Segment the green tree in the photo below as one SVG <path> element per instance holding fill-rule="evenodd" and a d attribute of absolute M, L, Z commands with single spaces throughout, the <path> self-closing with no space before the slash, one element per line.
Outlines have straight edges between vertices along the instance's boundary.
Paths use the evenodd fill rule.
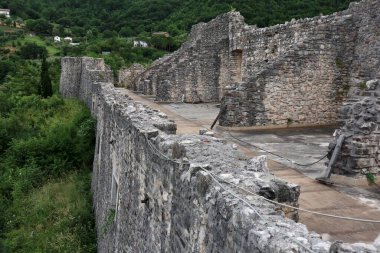
<path fill-rule="evenodd" d="M 26 22 L 26 26 L 28 30 L 35 32 L 38 34 L 45 35 L 52 35 L 53 29 L 53 25 L 48 22 L 47 20 L 42 19 L 39 19 L 35 20 L 29 20 Z"/>
<path fill-rule="evenodd" d="M 12 22 L 12 20 L 8 18 L 8 19 L 5 20 L 5 23 L 7 26 L 11 26 Z"/>
<path fill-rule="evenodd" d="M 46 62 L 46 57 L 47 56 L 43 55 L 42 60 L 41 71 L 41 75 L 39 87 L 39 94 L 44 98 L 50 97 L 52 94 L 52 85 L 51 80 L 49 74 L 49 68 L 47 60 Z"/>
<path fill-rule="evenodd" d="M 1 84 L 4 80 L 9 71 L 10 71 L 11 67 L 9 62 L 5 61 L 0 61 L 0 82 Z"/>
<path fill-rule="evenodd" d="M 42 58 L 43 55 L 47 55 L 47 50 L 45 47 L 37 45 L 36 43 L 27 43 L 21 47 L 19 53 L 22 58 L 27 59 L 37 59 Z"/>

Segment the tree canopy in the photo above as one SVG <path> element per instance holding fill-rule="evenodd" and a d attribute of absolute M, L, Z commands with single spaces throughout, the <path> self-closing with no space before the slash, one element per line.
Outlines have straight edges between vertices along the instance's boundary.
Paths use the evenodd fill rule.
<path fill-rule="evenodd" d="M 188 32 L 192 25 L 202 21 L 207 21 L 222 13 L 235 9 L 241 12 L 248 24 L 255 24 L 262 27 L 288 21 L 294 18 L 310 17 L 322 14 L 329 14 L 335 11 L 345 9 L 352 0 L 232 0 L 209 0 L 205 1 L 189 0 L 54 0 L 0 0 L 0 7 L 11 9 L 12 14 L 22 18 L 36 20 L 31 25 L 33 29 L 39 29 L 46 33 L 53 33 L 52 28 L 47 25 L 45 20 L 56 26 L 55 32 L 59 33 L 68 29 L 77 36 L 83 36 L 89 31 L 100 33 L 110 31 L 126 37 L 139 35 L 144 32 L 166 31 L 175 37 Z"/>
<path fill-rule="evenodd" d="M 46 57 L 47 56 L 43 55 L 41 67 L 40 77 L 39 90 L 39 94 L 44 98 L 46 98 L 52 96 L 53 91 L 52 90 L 52 85 L 51 80 L 49 74 L 49 68 L 47 60 L 46 62 Z"/>

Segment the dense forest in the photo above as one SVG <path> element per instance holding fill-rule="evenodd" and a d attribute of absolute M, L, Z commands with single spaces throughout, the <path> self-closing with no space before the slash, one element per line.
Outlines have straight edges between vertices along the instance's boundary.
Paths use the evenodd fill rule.
<path fill-rule="evenodd" d="M 330 13 L 346 8 L 351 0 L 209 0 L 205 1 L 183 0 L 0 0 L 0 8 L 11 8 L 11 18 L 0 17 L 0 252 L 96 252 L 96 240 L 90 190 L 91 167 L 93 154 L 95 122 L 83 104 L 75 100 L 64 99 L 57 93 L 60 73 L 60 57 L 65 55 L 103 57 L 116 73 L 119 68 L 137 62 L 147 65 L 154 60 L 179 47 L 185 39 L 192 25 L 201 21 L 208 21 L 219 14 L 232 10 L 238 10 L 245 16 L 247 23 L 266 26 L 284 22 L 291 19 Z M 52 40 L 55 35 L 73 37 L 76 46 L 65 43 L 56 43 Z M 133 42 L 136 38 L 149 42 L 148 48 L 133 48 Z M 160 31 L 168 32 L 170 36 L 156 37 L 151 34 Z M 52 84 L 47 93 L 41 92 L 42 83 Z"/>
<path fill-rule="evenodd" d="M 74 47 L 64 46 L 60 51 L 61 55 L 77 56 L 82 55 L 105 58 L 107 63 L 116 71 L 123 66 L 130 66 L 134 61 L 147 65 L 168 52 L 178 49 L 185 40 L 192 25 L 202 21 L 206 22 L 220 14 L 233 10 L 240 11 L 248 24 L 255 24 L 261 27 L 285 22 L 295 18 L 309 17 L 324 14 L 329 14 L 335 11 L 345 9 L 352 0 L 235 0 L 210 0 L 206 1 L 184 0 L 0 0 L 0 8 L 11 8 L 12 20 L 8 20 L 9 23 L 19 21 L 24 22 L 28 30 L 44 37 L 59 36 L 71 36 L 78 45 Z M 133 48 L 133 43 L 136 39 L 148 42 L 149 48 Z M 163 32 L 169 32 L 170 37 L 152 36 L 152 32 Z"/>
<path fill-rule="evenodd" d="M 328 14 L 346 8 L 351 0 L 231 0 L 209 0 L 205 1 L 187 0 L 67 0 L 0 0 L 0 6 L 10 8 L 13 14 L 24 19 L 43 19 L 59 25 L 54 33 L 63 32 L 65 28 L 69 28 L 76 36 L 85 36 L 90 30 L 94 33 L 115 33 L 123 37 L 136 36 L 143 32 L 166 31 L 173 36 L 179 36 L 189 31 L 191 25 L 203 21 L 208 21 L 219 14 L 235 9 L 241 12 L 248 24 L 256 24 L 261 27 L 283 22 L 295 18 L 308 17 L 322 14 Z"/>

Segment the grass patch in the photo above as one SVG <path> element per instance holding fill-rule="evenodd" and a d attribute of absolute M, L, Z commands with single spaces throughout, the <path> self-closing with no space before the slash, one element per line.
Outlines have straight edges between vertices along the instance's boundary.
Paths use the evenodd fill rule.
<path fill-rule="evenodd" d="M 34 43 L 40 46 L 46 47 L 46 48 L 48 52 L 49 56 L 54 56 L 60 53 L 60 49 L 54 46 L 52 43 L 48 42 L 44 39 L 38 36 L 34 36 L 26 35 L 19 38 L 12 44 L 15 44 L 18 49 L 23 45 L 24 45 L 27 43 Z"/>
<path fill-rule="evenodd" d="M 4 33 L 2 32 L 7 31 L 17 32 L 21 30 L 22 29 L 19 29 L 14 27 L 4 26 L 0 26 L 0 33 Z"/>
<path fill-rule="evenodd" d="M 14 228 L 4 235 L 5 252 L 92 252 L 96 252 L 96 240 L 95 235 L 94 220 L 92 212 L 90 189 L 90 173 L 86 172 L 74 172 L 58 180 L 47 183 L 42 187 L 33 191 L 13 204 L 12 209 L 13 216 L 6 222 Z"/>
<path fill-rule="evenodd" d="M 59 53 L 60 51 L 59 49 L 53 46 L 48 44 L 46 41 L 41 38 L 37 36 L 24 36 L 26 37 L 22 40 L 24 45 L 25 43 L 29 42 L 30 43 L 35 43 L 38 45 L 46 47 L 50 56 L 53 56 Z"/>

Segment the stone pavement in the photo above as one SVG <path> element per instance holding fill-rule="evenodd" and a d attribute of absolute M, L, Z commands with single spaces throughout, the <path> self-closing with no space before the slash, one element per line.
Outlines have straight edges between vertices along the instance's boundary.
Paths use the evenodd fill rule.
<path fill-rule="evenodd" d="M 366 204 L 358 196 L 354 196 L 343 193 L 340 188 L 342 186 L 325 186 L 311 179 L 317 175 L 317 169 L 307 170 L 301 172 L 291 168 L 285 163 L 272 160 L 268 160 L 268 166 L 270 171 L 275 175 L 291 183 L 295 183 L 301 186 L 301 194 L 299 198 L 300 207 L 306 209 L 336 215 L 375 220 L 380 220 L 380 209 Z M 154 102 L 152 98 L 143 97 L 125 89 L 125 91 L 128 95 L 135 100 L 152 108 L 157 109 L 167 114 L 168 118 L 177 122 L 177 134 L 198 134 L 200 128 L 209 127 L 219 111 L 214 104 L 158 104 Z M 310 231 L 315 231 L 321 234 L 325 234 L 326 239 L 335 240 L 342 240 L 346 242 L 373 242 L 380 232 L 380 224 L 367 223 L 337 219 L 319 216 L 303 212 L 300 212 L 300 221 L 307 226 Z M 300 135 L 304 135 L 301 139 L 307 136 L 314 141 L 309 150 L 319 149 L 318 152 L 310 153 L 301 158 L 301 162 L 304 163 L 315 161 L 315 158 L 321 156 L 323 150 L 328 148 L 322 144 L 327 142 L 328 134 L 328 128 L 318 130 L 323 138 L 319 141 L 311 136 L 306 130 L 295 130 Z M 250 157 L 255 156 L 260 154 L 247 145 L 229 138 L 224 128 L 216 128 L 217 135 L 225 138 L 237 144 L 240 150 Z M 291 149 L 291 145 L 285 145 L 284 149 L 295 153 L 309 149 L 302 149 L 302 141 L 294 144 L 296 148 Z M 234 132 L 233 135 L 238 136 L 248 141 L 246 138 L 249 132 Z M 380 188 L 373 190 L 375 198 L 380 196 Z M 287 133 L 277 134 L 285 138 L 292 138 Z M 301 156 L 290 158 L 295 160 Z M 271 144 L 265 147 L 271 148 Z"/>

